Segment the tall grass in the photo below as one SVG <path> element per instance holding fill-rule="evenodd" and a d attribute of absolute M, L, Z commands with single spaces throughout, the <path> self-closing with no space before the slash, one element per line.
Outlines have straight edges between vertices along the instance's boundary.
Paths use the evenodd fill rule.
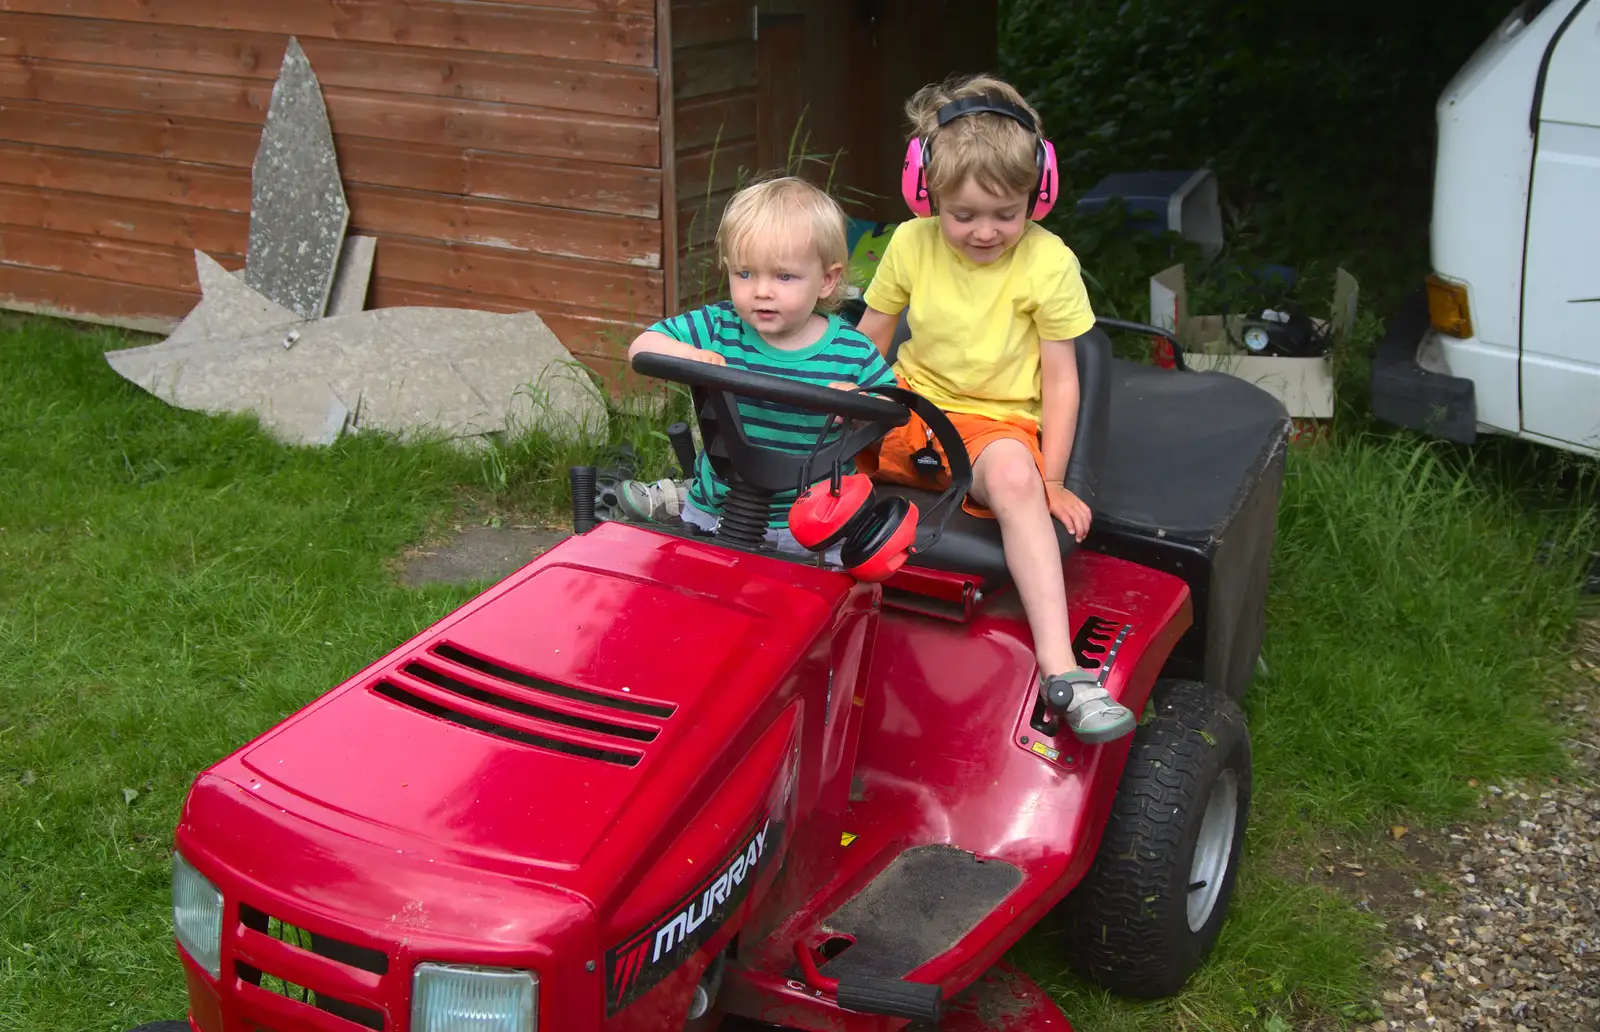
<path fill-rule="evenodd" d="M 1287 829 L 1358 830 L 1400 813 L 1431 822 L 1458 814 L 1472 797 L 1466 778 L 1523 774 L 1561 765 L 1558 734 L 1541 707 L 1575 613 L 1582 545 L 1595 531 L 1591 514 L 1577 500 L 1565 510 L 1531 514 L 1510 492 L 1484 483 L 1448 445 L 1359 435 L 1299 452 L 1291 465 L 1280 515 L 1265 652 L 1268 674 L 1261 678 L 1248 708 L 1263 773 L 1263 825 Z"/>

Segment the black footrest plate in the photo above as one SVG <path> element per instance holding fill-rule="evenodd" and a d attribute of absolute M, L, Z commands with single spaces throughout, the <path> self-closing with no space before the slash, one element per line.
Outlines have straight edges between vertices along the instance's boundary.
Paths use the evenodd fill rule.
<path fill-rule="evenodd" d="M 834 978 L 869 976 L 899 980 L 931 959 L 946 953 L 991 913 L 1021 884 L 1022 874 L 1015 866 L 999 860 L 982 860 L 967 851 L 944 845 L 929 845 L 904 851 L 864 889 L 822 922 L 825 932 L 853 937 L 855 943 L 821 967 L 822 974 Z"/>

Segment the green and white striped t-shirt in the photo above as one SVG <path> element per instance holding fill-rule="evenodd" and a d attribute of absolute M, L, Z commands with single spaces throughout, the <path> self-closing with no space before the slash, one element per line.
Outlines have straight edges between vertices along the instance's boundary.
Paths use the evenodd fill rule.
<path fill-rule="evenodd" d="M 650 329 L 697 348 L 721 354 L 728 367 L 781 376 L 825 387 L 832 382 L 850 382 L 865 386 L 894 385 L 896 378 L 875 347 L 865 336 L 836 315 L 828 316 L 828 326 L 816 344 L 800 350 L 775 349 L 738 315 L 730 302 L 721 302 L 657 322 Z M 769 402 L 739 398 L 738 403 L 747 436 L 753 444 L 792 454 L 808 455 L 827 416 Z M 729 487 L 713 471 L 704 453 L 698 459 L 688 498 L 696 507 L 719 514 Z M 788 508 L 796 493 L 792 490 L 776 495 L 771 527 L 786 527 Z"/>

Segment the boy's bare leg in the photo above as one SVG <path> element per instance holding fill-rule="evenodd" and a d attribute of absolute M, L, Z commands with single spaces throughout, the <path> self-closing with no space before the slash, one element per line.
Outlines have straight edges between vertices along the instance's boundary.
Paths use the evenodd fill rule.
<path fill-rule="evenodd" d="M 1119 737 L 1134 729 L 1134 715 L 1115 701 L 1087 675 L 1081 674 L 1071 649 L 1062 557 L 1054 526 L 1045 498 L 1044 486 L 1031 452 L 1022 442 L 1001 439 L 985 448 L 974 465 L 973 495 L 976 501 L 993 511 L 1000 525 L 1006 560 L 1033 634 L 1036 658 L 1045 684 L 1067 682 L 1072 703 L 1067 712 L 1068 724 L 1079 738 L 1092 744 Z"/>
<path fill-rule="evenodd" d="M 975 464 L 972 494 L 978 503 L 993 511 L 1000 525 L 1006 561 L 1031 627 L 1041 673 L 1048 677 L 1077 668 L 1070 646 L 1070 629 L 1060 548 L 1045 500 L 1044 487 L 1031 453 L 1020 441 L 1000 440 L 984 448 Z"/>

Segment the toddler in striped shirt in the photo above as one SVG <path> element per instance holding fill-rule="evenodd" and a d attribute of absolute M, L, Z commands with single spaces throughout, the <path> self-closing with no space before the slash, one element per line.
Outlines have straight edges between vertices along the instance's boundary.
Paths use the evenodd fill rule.
<path fill-rule="evenodd" d="M 896 384 L 895 376 L 874 345 L 837 313 L 844 294 L 847 235 L 844 212 L 830 196 L 803 180 L 787 176 L 755 183 L 736 193 L 725 210 L 717 237 L 718 256 L 729 277 L 731 299 L 662 320 L 641 334 L 630 346 L 629 357 L 648 351 L 844 389 Z M 738 402 L 746 433 L 753 444 L 792 454 L 808 455 L 828 416 L 741 397 Z M 701 453 L 684 497 L 672 494 L 682 520 L 706 531 L 716 530 L 728 488 Z M 787 515 L 796 491 L 776 495 L 767 537 L 780 551 L 809 555 L 788 532 Z M 662 488 L 631 482 L 625 488 Z"/>

